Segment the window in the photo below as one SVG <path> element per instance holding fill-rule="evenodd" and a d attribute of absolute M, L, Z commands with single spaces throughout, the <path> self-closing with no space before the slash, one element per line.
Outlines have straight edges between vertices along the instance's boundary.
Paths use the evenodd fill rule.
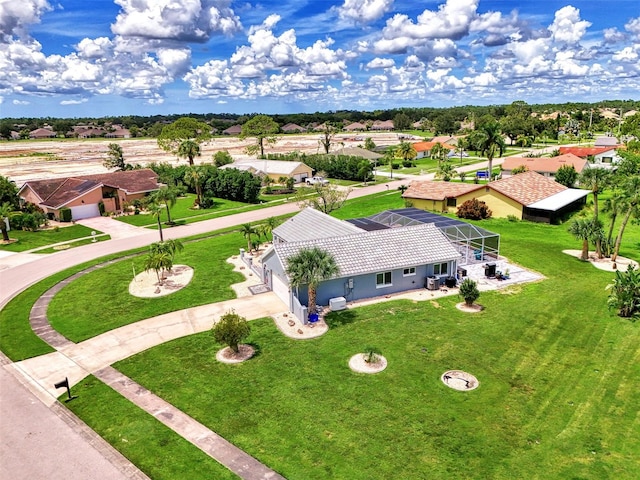
<path fill-rule="evenodd" d="M 457 205 L 457 199 L 454 197 L 448 197 L 447 200 L 447 207 L 456 207 Z"/>
<path fill-rule="evenodd" d="M 403 271 L 403 276 L 412 276 L 416 275 L 416 268 L 414 267 L 408 267 L 410 268 L 405 268 Z"/>
<path fill-rule="evenodd" d="M 448 273 L 448 263 L 442 263 L 440 264 L 435 264 L 434 267 L 434 275 L 444 275 Z"/>
<path fill-rule="evenodd" d="M 391 278 L 392 271 L 387 271 L 389 272 L 385 272 L 377 273 L 376 278 L 376 287 L 379 288 L 390 286 L 392 285 L 391 279 L 392 277 Z"/>

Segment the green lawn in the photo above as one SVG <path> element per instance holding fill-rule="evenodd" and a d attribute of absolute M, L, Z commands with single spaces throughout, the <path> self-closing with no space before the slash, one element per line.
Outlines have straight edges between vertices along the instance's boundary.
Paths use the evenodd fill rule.
<path fill-rule="evenodd" d="M 454 308 L 458 298 L 439 299 L 437 303 L 400 301 L 375 305 L 330 315 L 330 332 L 318 339 L 302 342 L 284 338 L 269 319 L 252 322 L 251 343 L 259 349 L 257 357 L 241 365 L 222 365 L 213 359 L 218 348 L 207 333 L 183 338 L 144 352 L 117 364 L 117 368 L 290 479 L 449 478 L 533 478 L 538 478 L 631 479 L 637 476 L 637 459 L 640 454 L 640 399 L 635 393 L 640 373 L 639 325 L 619 318 L 607 310 L 605 286 L 613 276 L 560 252 L 580 245 L 562 227 L 492 219 L 482 225 L 503 235 L 502 253 L 546 275 L 546 281 L 513 287 L 505 292 L 483 293 L 479 301 L 487 308 L 481 314 L 465 314 Z M 381 350 L 390 363 L 386 371 L 372 376 L 352 373 L 347 366 L 348 358 L 371 344 Z M 478 377 L 481 386 L 473 392 L 455 392 L 438 381 L 443 371 L 453 368 L 465 369 Z M 624 254 L 640 259 L 639 227 L 633 226 Z M 70 406 L 79 410 L 84 403 L 107 402 L 105 395 L 83 395 Z M 82 417 L 92 426 L 104 413 L 99 411 Z M 127 425 L 120 413 L 113 421 Z M 153 478 L 172 478 L 162 472 Z M 202 479 L 215 474 L 202 471 Z"/>
<path fill-rule="evenodd" d="M 5 245 L 0 244 L 0 251 L 4 251 L 21 252 L 45 246 L 63 242 L 69 242 L 70 247 L 78 246 L 91 241 L 83 242 L 72 242 L 73 240 L 85 237 L 91 237 L 93 229 L 78 224 L 55 229 L 39 230 L 34 232 L 18 230 L 11 230 L 8 237 L 19 241 Z M 107 235 L 100 235 L 96 237 L 97 242 L 107 240 L 111 237 Z M 38 253 L 51 253 L 57 250 L 48 250 L 38 251 Z M 100 234 L 103 232 L 95 232 Z"/>
<path fill-rule="evenodd" d="M 202 240 L 196 243 L 186 243 L 184 250 L 176 256 L 175 264 L 184 264 L 195 267 L 194 277 L 188 286 L 170 295 L 152 299 L 139 298 L 129 295 L 128 288 L 134 274 L 143 271 L 144 255 L 132 259 L 121 261 L 86 274 L 63 289 L 54 297 L 47 312 L 50 321 L 55 329 L 74 342 L 78 342 L 121 326 L 164 313 L 204 304 L 235 298 L 235 292 L 230 288 L 230 284 L 242 281 L 245 277 L 233 271 L 233 266 L 225 260 L 238 252 L 246 243 L 242 236 L 237 233 Z"/>

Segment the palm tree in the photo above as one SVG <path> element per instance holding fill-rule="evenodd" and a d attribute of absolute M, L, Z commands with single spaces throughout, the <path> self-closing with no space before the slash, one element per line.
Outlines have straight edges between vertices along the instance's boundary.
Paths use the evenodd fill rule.
<path fill-rule="evenodd" d="M 339 272 L 339 268 L 332 254 L 317 247 L 301 249 L 297 254 L 293 255 L 287 259 L 286 273 L 290 280 L 292 286 L 297 287 L 307 284 L 308 294 L 308 310 L 311 314 L 316 312 L 316 306 L 317 286 L 323 281 L 336 276 Z"/>
<path fill-rule="evenodd" d="M 170 240 L 158 242 L 155 242 L 150 245 L 150 253 L 166 253 L 170 255 L 173 260 L 176 254 L 184 249 L 184 246 L 180 240 L 176 239 L 170 239 Z"/>
<path fill-rule="evenodd" d="M 196 202 L 198 205 L 202 205 L 202 185 L 206 177 L 206 172 L 204 167 L 200 166 L 189 166 L 185 172 L 184 177 L 184 181 L 194 188 L 196 195 Z"/>
<path fill-rule="evenodd" d="M 396 155 L 403 159 L 405 162 L 413 159 L 417 156 L 417 152 L 411 143 L 403 141 L 397 147 L 395 151 Z"/>
<path fill-rule="evenodd" d="M 157 218 L 158 230 L 159 228 L 160 242 L 164 241 L 163 236 L 162 224 L 161 220 L 161 216 L 164 209 L 162 206 L 152 201 L 147 207 L 147 209 L 153 217 Z"/>
<path fill-rule="evenodd" d="M 186 140 L 181 142 L 177 150 L 177 156 L 180 158 L 188 158 L 189 165 L 192 166 L 194 165 L 194 157 L 201 155 L 200 149 L 200 145 L 196 142 L 192 140 Z"/>
<path fill-rule="evenodd" d="M 590 220 L 582 218 L 577 218 L 571 223 L 568 230 L 572 235 L 583 242 L 582 245 L 581 260 L 586 261 L 588 260 L 589 241 L 593 236 L 594 222 Z"/>
<path fill-rule="evenodd" d="M 439 165 L 446 159 L 446 156 L 448 152 L 446 148 L 440 143 L 436 143 L 431 149 L 430 153 L 430 157 L 437 160 Z"/>
<path fill-rule="evenodd" d="M 257 230 L 249 223 L 246 223 L 241 225 L 241 232 L 243 236 L 247 241 L 247 248 L 248 252 L 252 252 L 252 236 L 258 234 Z"/>
<path fill-rule="evenodd" d="M 627 180 L 623 187 L 623 210 L 625 213 L 623 218 L 617 235 L 611 260 L 615 262 L 619 253 L 621 242 L 626 226 L 632 215 L 638 219 L 640 216 L 640 176 L 635 175 Z"/>
<path fill-rule="evenodd" d="M 9 216 L 13 210 L 13 206 L 8 202 L 4 202 L 0 207 L 0 229 L 2 233 L 2 237 L 4 242 L 8 243 L 10 240 L 7 227 L 6 222 Z"/>
<path fill-rule="evenodd" d="M 175 189 L 171 187 L 163 187 L 152 193 L 151 197 L 153 203 L 164 204 L 167 214 L 167 224 L 171 225 L 175 222 L 172 222 L 170 214 L 170 209 L 176 204 L 177 200 L 177 193 Z"/>
<path fill-rule="evenodd" d="M 603 168 L 587 168 L 582 173 L 579 180 L 581 185 L 591 190 L 594 200 L 594 222 L 598 222 L 598 216 L 599 212 L 598 205 L 598 196 L 608 185 L 610 177 L 610 172 Z M 601 240 L 596 239 L 596 253 L 598 258 L 602 258 Z"/>
<path fill-rule="evenodd" d="M 506 147 L 500 129 L 498 122 L 488 122 L 481 127 L 482 139 L 480 145 L 480 149 L 481 155 L 486 156 L 488 160 L 488 164 L 489 176 L 488 181 L 489 183 L 492 179 L 493 160 L 495 156 L 502 156 L 503 153 Z"/>
<path fill-rule="evenodd" d="M 172 270 L 171 269 L 173 265 L 173 260 L 170 254 L 166 252 L 150 252 L 146 258 L 144 266 L 145 271 L 151 270 L 155 271 L 157 276 L 159 285 L 163 285 L 164 275 L 164 271 Z"/>
<path fill-rule="evenodd" d="M 623 197 L 621 197 L 619 191 L 610 198 L 606 200 L 604 206 L 603 211 L 609 214 L 610 222 L 606 241 L 609 246 L 611 246 L 612 238 L 615 225 L 617 217 L 621 213 L 623 201 Z"/>

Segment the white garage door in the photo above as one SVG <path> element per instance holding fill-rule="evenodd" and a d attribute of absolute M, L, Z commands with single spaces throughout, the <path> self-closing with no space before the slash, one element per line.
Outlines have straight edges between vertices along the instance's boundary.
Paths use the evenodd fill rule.
<path fill-rule="evenodd" d="M 82 219 L 95 217 L 99 217 L 100 215 L 98 204 L 89 204 L 87 205 L 83 205 L 70 208 L 72 213 L 72 217 L 73 221 Z"/>
<path fill-rule="evenodd" d="M 288 287 L 285 282 L 284 282 L 276 275 L 272 274 L 272 289 L 275 294 L 284 302 L 287 307 L 291 308 L 291 295 Z"/>

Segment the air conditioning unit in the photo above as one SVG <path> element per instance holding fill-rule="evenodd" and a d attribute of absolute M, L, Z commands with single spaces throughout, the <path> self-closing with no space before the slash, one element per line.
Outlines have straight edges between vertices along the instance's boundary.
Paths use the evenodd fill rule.
<path fill-rule="evenodd" d="M 346 309 L 346 299 L 343 297 L 334 297 L 336 298 L 331 298 L 329 301 L 329 306 L 332 311 L 337 311 Z"/>

